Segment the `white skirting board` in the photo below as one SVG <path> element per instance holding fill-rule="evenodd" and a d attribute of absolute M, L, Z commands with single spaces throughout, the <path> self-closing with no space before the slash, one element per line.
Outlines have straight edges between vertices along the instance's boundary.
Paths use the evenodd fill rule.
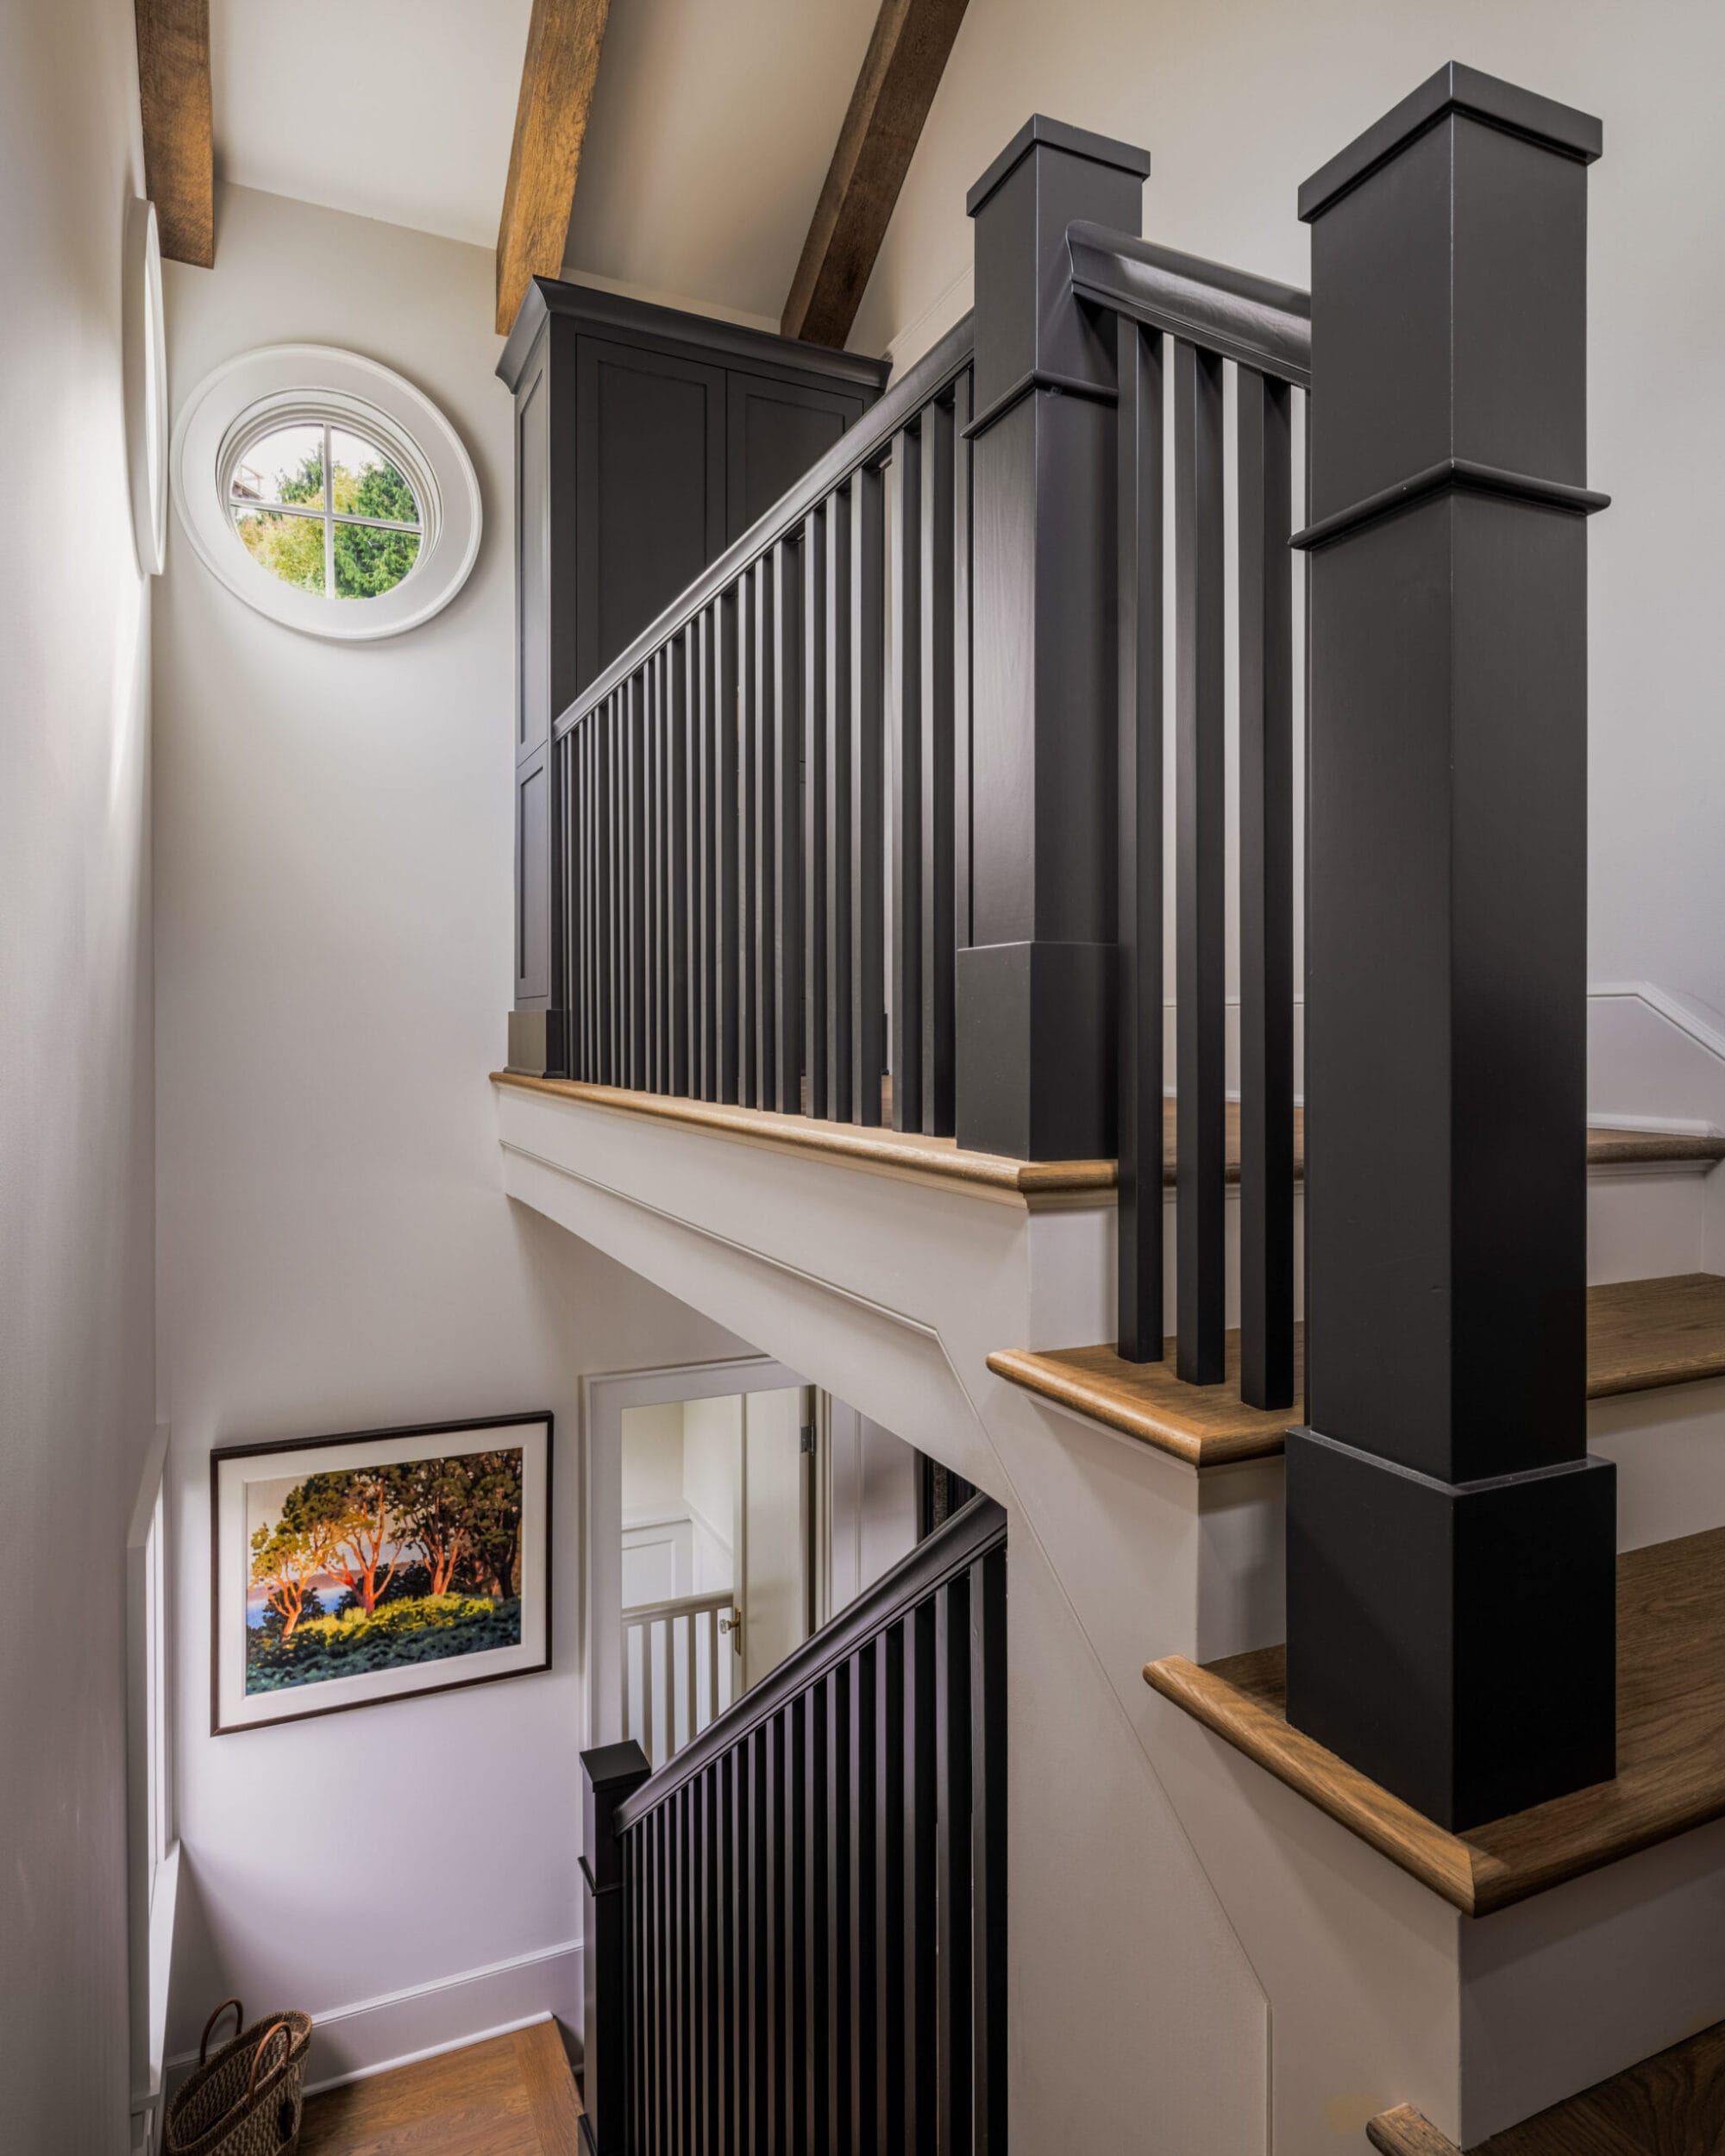
<path fill-rule="evenodd" d="M 512 2031 L 552 2015 L 578 2034 L 582 2019 L 581 1941 L 572 1940 L 365 2000 L 313 2011 L 314 2029 L 306 2083 L 308 2092 L 354 2080 Z M 176 2087 L 197 2062 L 194 2052 L 168 2060 L 169 2089 Z"/>

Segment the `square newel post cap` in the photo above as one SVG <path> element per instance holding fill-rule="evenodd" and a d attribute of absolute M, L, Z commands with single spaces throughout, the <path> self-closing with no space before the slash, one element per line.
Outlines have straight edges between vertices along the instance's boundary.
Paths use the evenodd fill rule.
<path fill-rule="evenodd" d="M 1114 333 L 1112 322 L 1089 318 L 1073 294 L 1066 236 L 1070 223 L 1084 219 L 1136 235 L 1141 223 L 1143 185 L 1151 166 L 1147 151 L 1036 114 L 1025 123 L 969 191 L 966 207 L 973 222 L 975 253 L 974 432 L 982 436 L 1007 406 L 1030 389 L 1113 399 Z"/>
<path fill-rule="evenodd" d="M 1603 128 L 1597 118 L 1453 60 L 1440 68 L 1308 179 L 1298 191 L 1298 215 L 1311 222 L 1412 141 L 1451 113 L 1470 117 L 1586 165 L 1602 156 Z"/>
<path fill-rule="evenodd" d="M 1151 173 L 1151 154 L 1145 149 L 1040 115 L 1032 115 L 967 193 L 967 213 L 974 217 L 1002 182 L 1032 150 L 1039 147 L 1057 150 L 1126 173 L 1141 181 Z"/>

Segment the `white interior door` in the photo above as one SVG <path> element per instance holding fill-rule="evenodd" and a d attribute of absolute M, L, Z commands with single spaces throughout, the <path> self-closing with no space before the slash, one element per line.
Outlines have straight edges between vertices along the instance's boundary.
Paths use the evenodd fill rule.
<path fill-rule="evenodd" d="M 808 1534 L 802 1439 L 805 1388 L 795 1388 L 747 1395 L 743 1401 L 742 1497 L 739 1540 L 743 1685 L 752 1688 L 807 1637 L 808 1580 Z"/>

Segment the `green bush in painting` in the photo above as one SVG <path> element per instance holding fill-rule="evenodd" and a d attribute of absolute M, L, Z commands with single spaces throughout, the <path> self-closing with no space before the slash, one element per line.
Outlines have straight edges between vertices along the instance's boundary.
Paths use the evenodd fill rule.
<path fill-rule="evenodd" d="M 338 1614 L 303 1619 L 285 1641 L 279 1626 L 265 1625 L 248 1633 L 247 1689 L 253 1693 L 403 1668 L 519 1644 L 521 1636 L 519 1598 L 492 1599 L 453 1593 L 383 1601 L 368 1615 L 357 1604 L 346 1607 Z"/>

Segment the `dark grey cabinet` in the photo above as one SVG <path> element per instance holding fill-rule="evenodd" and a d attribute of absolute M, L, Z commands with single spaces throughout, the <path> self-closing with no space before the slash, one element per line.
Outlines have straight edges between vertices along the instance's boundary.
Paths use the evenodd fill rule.
<path fill-rule="evenodd" d="M 555 718 L 732 541 L 745 532 L 881 394 L 887 365 L 582 287 L 534 279 L 497 370 L 514 395 L 518 674 L 515 736 L 517 901 L 515 1010 L 509 1031 L 511 1067 L 554 1074 L 566 1069 L 551 868 L 560 851 L 549 750 Z"/>

